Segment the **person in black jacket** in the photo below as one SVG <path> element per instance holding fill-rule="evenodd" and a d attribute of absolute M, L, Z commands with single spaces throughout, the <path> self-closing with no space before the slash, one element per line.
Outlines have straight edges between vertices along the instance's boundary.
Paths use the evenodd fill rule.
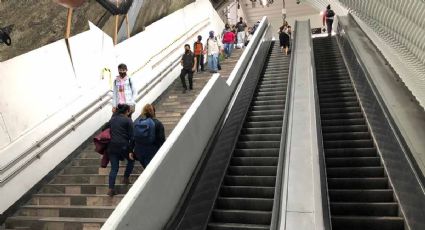
<path fill-rule="evenodd" d="M 137 159 L 145 169 L 155 155 L 157 151 L 158 151 L 165 141 L 165 133 L 163 124 L 159 120 L 155 118 L 155 110 L 154 106 L 150 104 L 146 104 L 143 109 L 142 113 L 139 118 L 134 121 L 135 126 L 141 119 L 152 119 L 154 123 L 154 128 L 155 132 L 154 133 L 155 137 L 152 143 L 147 143 L 137 139 L 137 137 L 134 138 L 134 154 L 130 152 L 130 159 Z"/>
<path fill-rule="evenodd" d="M 127 165 L 125 171 L 123 180 L 123 184 L 129 184 L 129 177 L 134 167 L 134 160 L 129 159 L 129 153 L 132 148 L 131 143 L 132 138 L 133 140 L 133 124 L 132 120 L 128 117 L 131 111 L 130 106 L 125 104 L 118 104 L 116 111 L 112 117 L 109 122 L 111 136 L 111 140 L 108 146 L 107 152 L 111 163 L 111 170 L 109 176 L 109 186 L 108 195 L 113 197 L 116 193 L 114 187 L 116 178 L 119 168 L 119 161 L 127 158 Z"/>

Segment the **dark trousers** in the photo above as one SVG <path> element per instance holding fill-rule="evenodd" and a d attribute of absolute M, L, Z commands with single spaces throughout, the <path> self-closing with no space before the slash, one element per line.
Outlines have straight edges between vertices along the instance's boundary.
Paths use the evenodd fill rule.
<path fill-rule="evenodd" d="M 328 34 L 330 36 L 332 32 L 332 29 L 333 19 L 326 19 L 326 22 Z"/>
<path fill-rule="evenodd" d="M 201 67 L 201 71 L 204 71 L 204 55 L 202 54 L 198 55 L 196 57 L 197 60 L 196 67 L 197 72 L 199 72 L 199 66 Z"/>
<path fill-rule="evenodd" d="M 187 87 L 185 79 L 186 73 L 188 76 L 189 84 L 189 88 L 192 89 L 193 89 L 193 72 L 190 68 L 190 70 L 186 69 L 183 68 L 181 71 L 180 77 L 182 84 L 183 88 L 186 89 L 187 89 Z"/>
<path fill-rule="evenodd" d="M 128 154 L 127 148 L 126 147 L 122 148 L 117 147 L 119 146 L 114 146 L 110 146 L 108 150 L 108 153 L 109 159 L 111 163 L 111 170 L 109 176 L 109 188 L 114 190 L 115 182 L 119 169 L 119 162 L 121 157 L 121 160 L 124 154 Z M 126 157 L 127 161 L 127 165 L 124 173 L 124 177 L 129 177 L 131 174 L 133 170 L 134 166 L 134 161 L 130 160 Z"/>

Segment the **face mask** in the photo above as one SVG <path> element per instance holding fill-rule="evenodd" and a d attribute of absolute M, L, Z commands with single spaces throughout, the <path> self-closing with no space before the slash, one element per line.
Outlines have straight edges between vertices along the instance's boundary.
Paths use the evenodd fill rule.
<path fill-rule="evenodd" d="M 126 72 L 119 72 L 120 77 L 125 77 L 126 76 Z"/>

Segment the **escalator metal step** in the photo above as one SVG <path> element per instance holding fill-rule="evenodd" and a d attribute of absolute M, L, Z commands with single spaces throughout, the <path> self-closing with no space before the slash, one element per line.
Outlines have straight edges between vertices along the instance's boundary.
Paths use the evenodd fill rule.
<path fill-rule="evenodd" d="M 260 224 L 265 225 L 270 224 L 271 220 L 271 211 L 262 211 L 240 210 L 230 210 L 218 209 L 214 209 L 212 215 L 213 220 L 214 218 L 214 222 L 240 223 L 247 224 Z"/>
<path fill-rule="evenodd" d="M 389 189 L 375 190 L 334 190 L 330 189 L 329 192 L 330 200 L 333 202 L 393 202 L 394 200 L 394 196 L 393 191 Z"/>
<path fill-rule="evenodd" d="M 400 217 L 391 217 L 381 216 L 377 217 L 359 216 L 331 216 L 332 224 L 332 230 L 358 230 L 362 229 L 373 230 L 397 230 L 404 229 L 404 219 Z"/>
<path fill-rule="evenodd" d="M 219 197 L 217 201 L 217 208 L 220 209 L 232 209 L 245 210 L 266 211 L 272 211 L 273 205 L 273 199 L 271 198 L 239 198 Z"/>

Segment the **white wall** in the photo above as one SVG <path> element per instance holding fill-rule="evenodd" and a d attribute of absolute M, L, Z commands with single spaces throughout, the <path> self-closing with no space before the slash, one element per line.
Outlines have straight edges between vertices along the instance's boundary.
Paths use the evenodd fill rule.
<path fill-rule="evenodd" d="M 101 70 L 106 67 L 112 70 L 112 78 L 116 77 L 118 63 L 125 62 L 128 67 L 137 88 L 142 88 L 166 66 L 182 53 L 183 44 L 193 42 L 199 33 L 206 36 L 209 30 L 217 30 L 223 27 L 223 23 L 212 7 L 208 0 L 199 0 L 151 25 L 143 32 L 125 41 L 114 47 L 111 38 L 91 24 L 90 30 L 70 38 L 69 42 L 71 54 L 68 53 L 65 40 L 61 40 L 10 60 L 0 63 L 0 153 L 2 157 L 0 163 L 0 197 L 8 197 L 0 200 L 0 213 L 2 213 L 99 128 L 111 115 L 111 106 L 99 108 L 105 100 L 110 100 L 109 96 L 83 112 L 83 116 L 93 111 L 95 115 L 88 119 L 77 118 L 66 125 L 64 130 L 53 133 L 53 137 L 67 134 L 65 138 L 37 157 L 40 151 L 56 139 L 52 138 L 36 147 L 21 159 L 17 158 L 55 129 L 109 90 L 110 78 L 101 79 Z M 180 66 L 178 66 L 138 103 L 139 110 L 141 104 L 154 101 L 178 76 Z M 28 167 L 23 167 L 27 162 L 32 162 Z M 164 34 L 164 28 L 169 28 L 168 32 Z M 65 132 L 74 128 L 76 131 Z"/>
<path fill-rule="evenodd" d="M 142 229 L 151 230 L 162 229 L 169 219 L 181 197 L 206 146 L 232 94 L 237 87 L 240 79 L 246 76 L 245 70 L 253 61 L 254 52 L 262 38 L 262 32 L 267 26 L 267 20 L 264 19 L 252 41 L 245 50 L 227 81 L 222 78 L 217 74 L 210 79 L 197 98 L 185 114 L 151 162 L 126 195 L 101 229 Z M 150 210 L 140 216 L 139 210 Z"/>

